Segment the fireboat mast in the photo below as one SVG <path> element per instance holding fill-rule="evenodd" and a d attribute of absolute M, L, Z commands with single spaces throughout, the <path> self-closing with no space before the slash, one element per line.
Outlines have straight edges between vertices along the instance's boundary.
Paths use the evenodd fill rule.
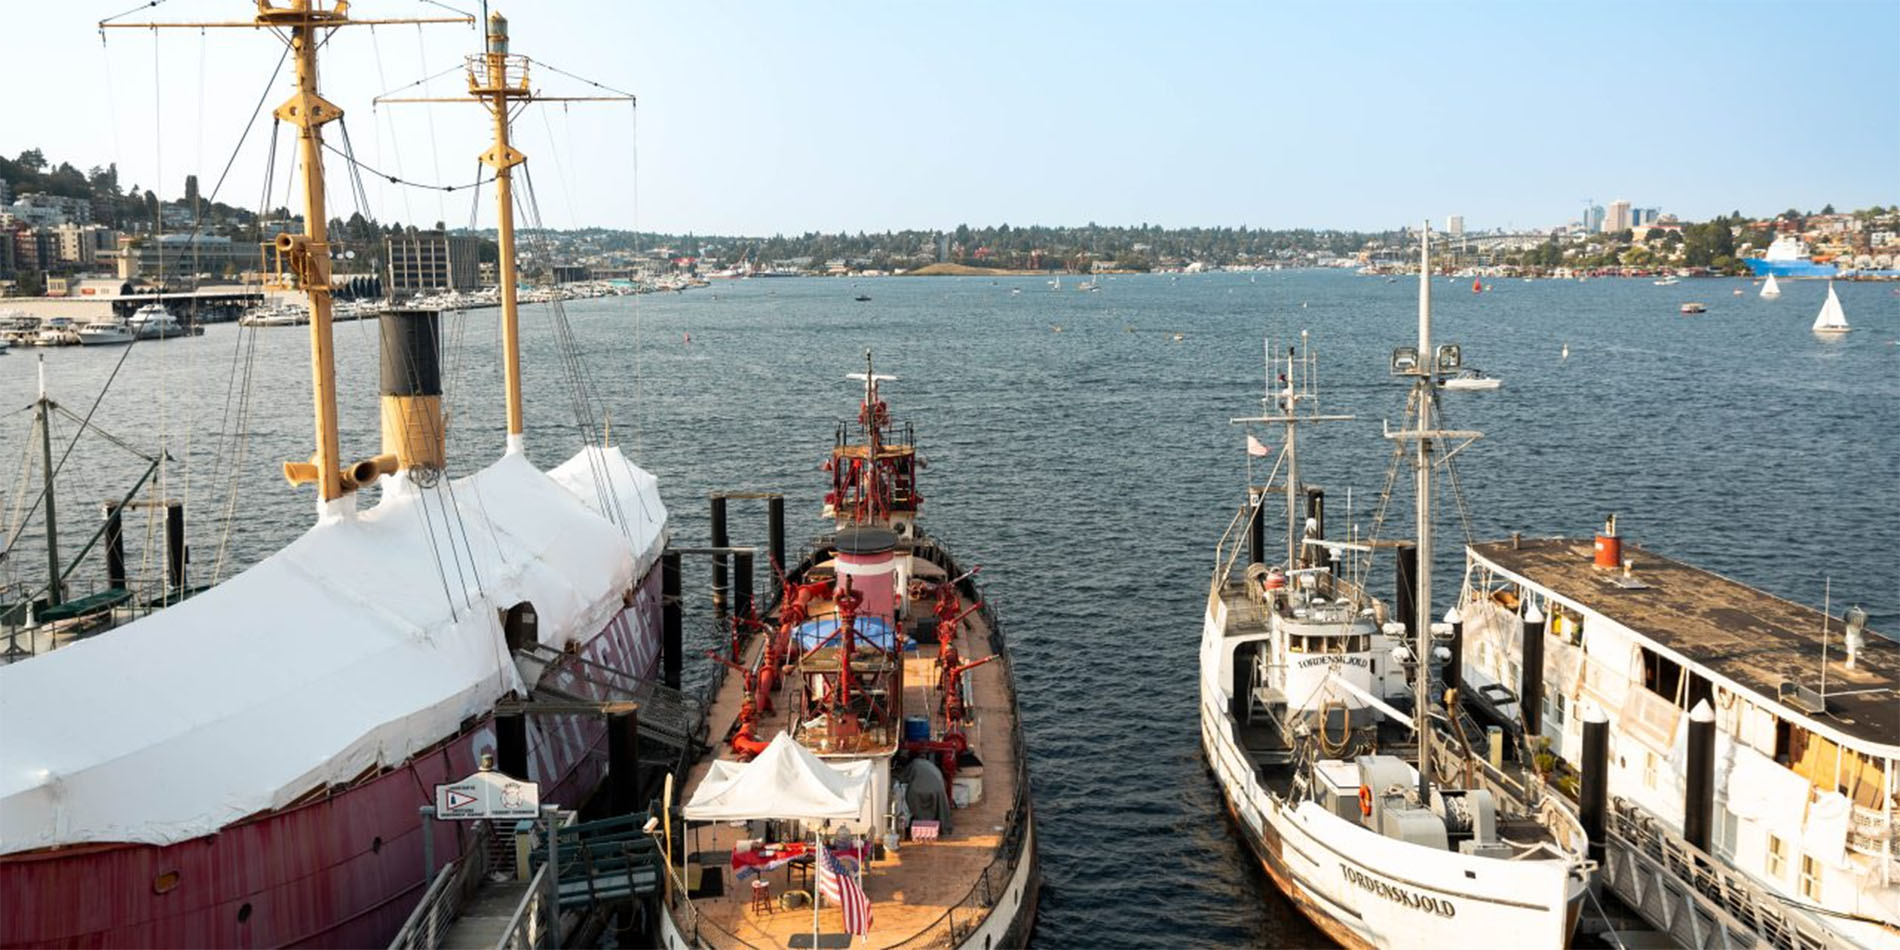
<path fill-rule="evenodd" d="M 157 23 L 100 22 L 99 28 L 248 28 L 273 30 L 288 44 L 295 71 L 295 93 L 274 111 L 274 117 L 298 128 L 304 209 L 304 233 L 277 235 L 273 244 L 279 261 L 295 278 L 308 299 L 314 411 L 315 449 L 309 462 L 284 462 L 282 471 L 290 485 L 317 484 L 319 517 L 341 516 L 348 509 L 340 503 L 361 485 L 395 470 L 395 456 L 378 455 L 343 468 L 339 443 L 332 326 L 331 254 L 327 231 L 322 126 L 341 118 L 344 110 L 319 95 L 317 53 L 333 31 L 345 26 L 473 22 L 471 17 L 351 19 L 347 0 L 288 0 L 282 7 L 270 0 L 256 0 L 256 17 L 249 21 Z"/>

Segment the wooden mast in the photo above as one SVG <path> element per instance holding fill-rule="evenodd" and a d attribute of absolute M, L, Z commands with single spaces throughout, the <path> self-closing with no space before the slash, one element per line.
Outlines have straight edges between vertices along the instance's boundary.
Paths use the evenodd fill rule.
<path fill-rule="evenodd" d="M 341 117 L 343 110 L 319 96 L 316 52 L 323 21 L 347 18 L 346 8 L 325 11 L 311 7 L 312 0 L 290 0 L 289 9 L 277 10 L 260 3 L 258 19 L 285 27 L 295 67 L 296 93 L 274 111 L 275 118 L 298 127 L 306 220 L 302 241 L 283 233 L 275 240 L 307 295 L 311 314 L 310 336 L 315 432 L 314 472 L 287 463 L 284 472 L 293 485 L 312 480 L 317 483 L 320 509 L 357 487 L 347 482 L 342 472 L 337 425 L 337 404 L 332 330 L 333 308 L 322 151 L 322 126 Z"/>
<path fill-rule="evenodd" d="M 302 235 L 278 234 L 274 243 L 277 253 L 297 278 L 309 300 L 315 446 L 309 462 L 285 462 L 282 469 L 290 484 L 317 483 L 319 515 L 332 512 L 332 504 L 354 491 L 359 484 L 394 469 L 393 457 L 377 456 L 344 470 L 337 428 L 337 397 L 333 352 L 330 248 L 327 241 L 322 126 L 342 117 L 342 109 L 322 98 L 318 91 L 317 51 L 330 31 L 349 25 L 469 23 L 473 18 L 350 19 L 348 0 L 288 0 L 282 7 L 271 0 L 256 0 L 256 17 L 249 21 L 160 23 L 101 22 L 99 28 L 265 28 L 278 31 L 288 44 L 295 63 L 295 93 L 274 111 L 275 118 L 298 127 L 306 221 Z"/>
<path fill-rule="evenodd" d="M 493 117 L 494 142 L 479 160 L 495 170 L 498 213 L 498 272 L 501 311 L 507 434 L 506 451 L 510 454 L 523 452 L 523 420 L 516 256 L 513 209 L 512 168 L 526 161 L 525 156 L 509 144 L 511 99 L 531 99 L 525 56 L 510 64 L 507 21 L 498 10 L 489 16 L 484 61 L 479 70 L 472 63 L 468 73 L 469 93 L 488 108 Z M 511 81 L 509 66 L 516 65 L 516 74 Z"/>
<path fill-rule="evenodd" d="M 510 115 L 515 103 L 552 102 L 636 101 L 632 95 L 586 96 L 539 96 L 530 86 L 528 57 L 509 53 L 508 21 L 498 11 L 489 15 L 483 54 L 468 57 L 467 70 L 469 98 L 377 97 L 376 103 L 429 103 L 477 101 L 491 112 L 494 138 L 489 150 L 480 155 L 480 162 L 495 170 L 498 213 L 498 271 L 507 427 L 506 450 L 509 454 L 523 452 L 523 412 L 512 169 L 526 161 L 526 156 L 510 144 Z"/>

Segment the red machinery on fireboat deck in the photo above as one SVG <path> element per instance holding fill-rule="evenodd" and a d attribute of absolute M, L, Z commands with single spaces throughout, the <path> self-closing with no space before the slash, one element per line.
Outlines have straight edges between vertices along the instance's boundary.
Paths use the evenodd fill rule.
<path fill-rule="evenodd" d="M 962 570 L 944 546 L 919 530 L 918 456 L 911 427 L 894 422 L 879 385 L 895 378 L 873 372 L 867 352 L 861 403 L 856 421 L 840 425 L 825 470 L 832 476 L 823 507 L 836 529 L 781 574 L 778 603 L 759 617 L 736 617 L 728 650 L 711 658 L 733 669 L 713 701 L 714 753 L 693 768 L 686 794 L 758 756 L 782 733 L 824 765 L 855 775 L 869 762 L 866 816 L 855 822 L 760 820 L 689 825 L 692 853 L 704 857 L 817 837 L 861 841 L 872 855 L 860 879 L 872 906 L 867 945 L 1022 946 L 1033 920 L 1038 881 L 1023 747 L 1006 642 L 973 580 L 979 569 Z M 758 913 L 747 887 L 726 886 L 720 896 L 674 896 L 661 934 L 667 946 L 790 946 L 793 935 L 813 932 L 813 913 Z M 735 857 L 727 867 L 690 870 L 683 879 L 743 870 L 757 863 Z M 760 876 L 781 905 L 796 905 L 811 895 L 786 897 L 768 874 Z M 818 916 L 827 931 L 841 928 L 829 906 Z M 784 890 L 801 889 L 788 876 Z"/>

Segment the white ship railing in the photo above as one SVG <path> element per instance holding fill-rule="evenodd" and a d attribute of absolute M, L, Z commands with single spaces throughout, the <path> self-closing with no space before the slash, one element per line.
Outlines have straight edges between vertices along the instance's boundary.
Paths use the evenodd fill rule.
<path fill-rule="evenodd" d="M 1604 879 L 1622 901 L 1684 948 L 1772 946 L 1784 950 L 1831 950 L 1855 946 L 1816 918 L 1816 914 L 1834 913 L 1825 908 L 1810 907 L 1772 893 L 1729 866 L 1688 843 L 1639 806 L 1616 796 L 1609 813 Z"/>

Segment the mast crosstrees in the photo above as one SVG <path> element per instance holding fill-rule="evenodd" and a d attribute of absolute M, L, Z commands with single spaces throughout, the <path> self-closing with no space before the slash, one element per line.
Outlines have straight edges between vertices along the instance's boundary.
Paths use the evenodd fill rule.
<path fill-rule="evenodd" d="M 377 97 L 375 103 L 421 103 L 476 102 L 488 109 L 493 120 L 494 140 L 490 148 L 478 157 L 482 163 L 494 169 L 497 195 L 498 263 L 507 429 L 506 450 L 509 454 L 522 453 L 524 432 L 520 347 L 517 259 L 514 216 L 513 169 L 525 163 L 528 158 L 510 143 L 511 111 L 532 102 L 636 102 L 632 95 L 590 96 L 546 96 L 538 94 L 530 85 L 529 70 L 532 61 L 524 55 L 511 53 L 507 18 L 495 11 L 488 16 L 484 53 L 467 57 L 468 98 Z"/>
<path fill-rule="evenodd" d="M 319 95 L 317 54 L 331 30 L 353 25 L 471 23 L 472 17 L 351 19 L 348 0 L 290 0 L 281 7 L 269 0 L 256 0 L 256 17 L 250 21 L 159 23 L 100 22 L 99 28 L 240 28 L 269 29 L 284 39 L 295 62 L 296 92 L 273 112 L 277 119 L 299 127 L 305 227 L 302 235 L 278 234 L 274 243 L 307 296 L 311 313 L 310 332 L 315 434 L 313 455 L 308 462 L 284 462 L 283 473 L 292 486 L 316 482 L 320 515 L 363 483 L 394 470 L 394 457 L 379 455 L 344 469 L 337 430 L 337 399 L 333 349 L 330 251 L 327 236 L 322 126 L 343 117 L 342 109 Z"/>

